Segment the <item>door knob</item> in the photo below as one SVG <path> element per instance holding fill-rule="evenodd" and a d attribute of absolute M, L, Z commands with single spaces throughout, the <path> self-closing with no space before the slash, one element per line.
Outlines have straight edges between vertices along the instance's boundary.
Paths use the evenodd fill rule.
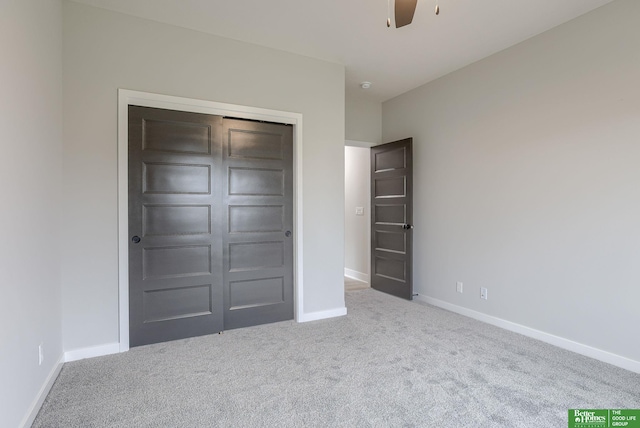
<path fill-rule="evenodd" d="M 292 233 L 291 231 L 286 231 L 285 234 L 286 237 L 290 237 Z"/>
<path fill-rule="evenodd" d="M 408 230 L 413 229 L 413 225 L 407 224 L 405 224 L 401 227 L 405 230 Z"/>
<path fill-rule="evenodd" d="M 138 236 L 133 236 L 132 239 L 131 239 L 133 243 L 138 244 L 141 240 L 142 239 Z"/>

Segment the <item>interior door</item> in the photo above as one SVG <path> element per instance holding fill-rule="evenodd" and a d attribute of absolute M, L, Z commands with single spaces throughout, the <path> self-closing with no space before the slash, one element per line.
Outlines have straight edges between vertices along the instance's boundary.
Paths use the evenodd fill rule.
<path fill-rule="evenodd" d="M 221 168 L 221 146 L 222 118 L 217 116 L 129 106 L 129 259 L 130 347 L 223 331 L 223 289 L 221 231 L 216 225 L 221 223 L 221 186 L 215 175 Z"/>
<path fill-rule="evenodd" d="M 286 125 L 224 118 L 223 126 L 223 159 L 224 179 L 223 183 L 224 227 L 221 228 L 224 252 L 225 327 L 229 329 L 284 320 L 293 319 L 293 127 Z"/>
<path fill-rule="evenodd" d="M 413 295 L 412 272 L 412 240 L 413 236 L 412 213 L 412 138 L 372 147 L 371 150 L 371 288 L 412 301 Z"/>

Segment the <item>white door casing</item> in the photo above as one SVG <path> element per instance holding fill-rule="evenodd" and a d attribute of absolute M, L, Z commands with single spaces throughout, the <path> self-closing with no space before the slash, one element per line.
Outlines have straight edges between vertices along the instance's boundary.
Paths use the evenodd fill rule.
<path fill-rule="evenodd" d="M 294 278 L 294 319 L 299 322 L 303 320 L 303 231 L 302 216 L 303 212 L 302 201 L 302 114 L 245 106 L 142 92 L 124 89 L 119 89 L 118 94 L 118 272 L 119 294 L 119 351 L 123 352 L 129 350 L 129 311 L 128 222 L 128 106 L 133 105 L 199 113 L 288 124 L 293 125 L 294 187 L 294 258 L 293 262 Z"/>

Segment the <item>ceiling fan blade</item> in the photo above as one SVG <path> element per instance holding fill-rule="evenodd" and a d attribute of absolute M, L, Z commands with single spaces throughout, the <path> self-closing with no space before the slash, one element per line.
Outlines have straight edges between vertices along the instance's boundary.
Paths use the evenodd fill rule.
<path fill-rule="evenodd" d="M 395 0 L 395 17 L 396 29 L 407 25 L 411 23 L 413 18 L 417 3 L 417 0 Z"/>

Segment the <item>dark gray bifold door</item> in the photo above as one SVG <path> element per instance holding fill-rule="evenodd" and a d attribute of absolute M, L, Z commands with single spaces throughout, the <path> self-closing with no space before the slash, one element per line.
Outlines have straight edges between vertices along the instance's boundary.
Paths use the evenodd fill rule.
<path fill-rule="evenodd" d="M 293 135 L 292 126 L 231 119 L 223 119 L 223 168 L 225 172 L 223 182 L 223 203 L 226 207 L 221 228 L 224 254 L 225 329 L 229 329 L 293 319 Z"/>
<path fill-rule="evenodd" d="M 371 148 L 371 282 L 372 288 L 403 298 L 413 300 L 412 272 L 412 187 L 412 138 Z"/>
<path fill-rule="evenodd" d="M 221 170 L 221 146 L 222 118 L 217 116 L 129 106 L 129 259 L 130 347 L 223 331 L 223 278 L 221 266 L 222 253 L 220 224 L 222 216 L 220 180 L 214 175 Z"/>

